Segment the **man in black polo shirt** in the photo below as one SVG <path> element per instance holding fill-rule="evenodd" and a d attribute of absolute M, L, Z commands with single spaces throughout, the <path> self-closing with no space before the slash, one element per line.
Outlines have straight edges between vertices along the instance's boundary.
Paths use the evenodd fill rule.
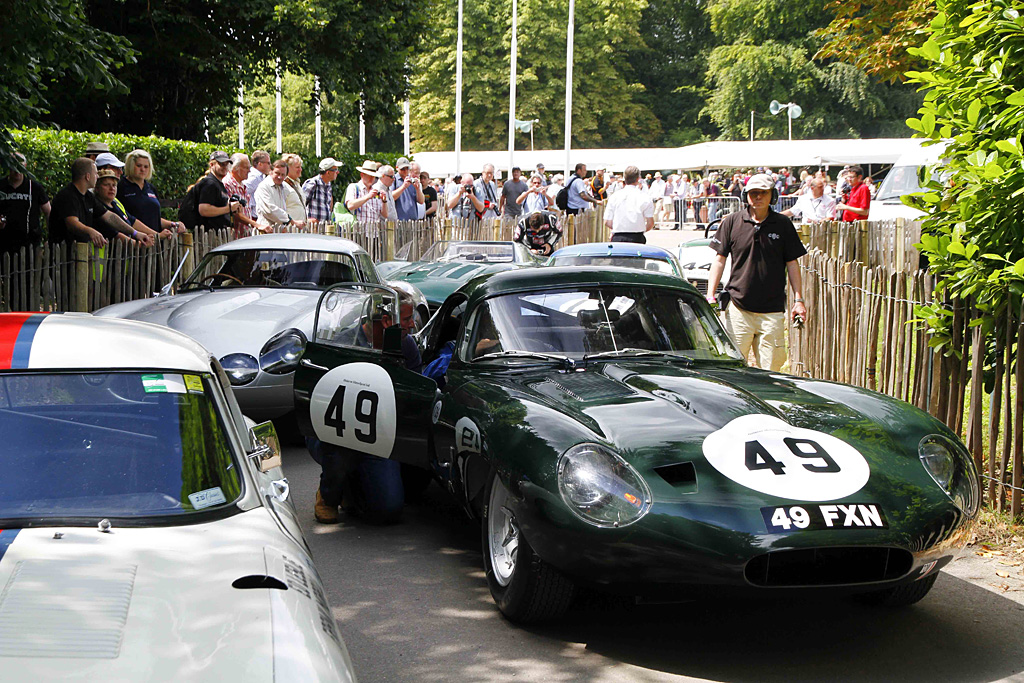
<path fill-rule="evenodd" d="M 57 193 L 52 200 L 49 224 L 49 242 L 54 243 L 69 241 L 90 242 L 97 247 L 105 246 L 109 240 L 115 238 L 119 233 L 148 245 L 153 243 L 149 236 L 134 229 L 113 213 L 108 211 L 90 190 L 94 188 L 97 180 L 98 172 L 94 161 L 85 157 L 74 160 L 71 168 L 72 182 Z"/>
<path fill-rule="evenodd" d="M 44 188 L 39 182 L 27 177 L 20 169 L 26 166 L 26 160 L 23 154 L 15 153 L 13 158 L 20 170 L 11 170 L 7 177 L 0 180 L 0 253 L 5 252 L 13 253 L 24 247 L 39 244 L 42 234 L 40 219 L 40 212 L 48 218 L 51 210 L 50 201 Z"/>
<path fill-rule="evenodd" d="M 216 151 L 211 154 L 209 161 L 209 174 L 202 179 L 198 195 L 198 210 L 200 217 L 200 222 L 208 229 L 229 228 L 232 222 L 231 214 L 240 210 L 242 206 L 236 201 L 229 201 L 229 194 L 223 182 L 231 168 L 232 164 L 229 156 L 223 151 Z"/>
<path fill-rule="evenodd" d="M 711 268 L 708 285 L 708 300 L 712 303 L 728 256 L 732 256 L 732 273 L 726 289 L 733 304 L 726 309 L 725 326 L 746 360 L 753 345 L 757 342 L 759 365 L 779 371 L 786 361 L 785 334 L 786 276 L 794 293 L 793 318 L 806 318 L 798 258 L 806 253 L 792 222 L 789 218 L 771 209 L 774 193 L 774 181 L 766 173 L 751 176 L 744 190 L 746 210 L 733 213 L 724 218 L 711 243 L 718 255 Z"/>

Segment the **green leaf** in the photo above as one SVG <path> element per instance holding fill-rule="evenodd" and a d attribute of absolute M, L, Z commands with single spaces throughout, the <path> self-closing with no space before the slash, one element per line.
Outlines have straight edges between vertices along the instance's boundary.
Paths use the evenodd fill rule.
<path fill-rule="evenodd" d="M 941 51 L 939 44 L 929 38 L 921 47 L 920 50 L 922 56 L 932 61 L 938 61 Z"/>
<path fill-rule="evenodd" d="M 1013 265 L 1012 269 L 1013 273 L 1019 277 L 1024 277 L 1024 258 L 1022 258 Z"/>
<path fill-rule="evenodd" d="M 1018 90 L 1007 97 L 1005 101 L 1009 105 L 1015 106 L 1019 106 L 1024 105 L 1024 90 Z"/>
<path fill-rule="evenodd" d="M 971 126 L 976 126 L 982 105 L 981 101 L 976 99 L 968 106 L 967 113 L 967 117 L 968 121 Z"/>

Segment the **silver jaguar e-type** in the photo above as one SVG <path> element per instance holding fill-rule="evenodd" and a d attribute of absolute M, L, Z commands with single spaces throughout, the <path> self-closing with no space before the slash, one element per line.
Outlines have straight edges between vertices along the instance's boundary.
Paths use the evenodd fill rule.
<path fill-rule="evenodd" d="M 293 410 L 293 374 L 311 333 L 317 302 L 324 289 L 339 282 L 362 282 L 384 285 L 368 253 L 355 242 L 335 237 L 307 234 L 272 234 L 239 239 L 211 250 L 173 294 L 163 294 L 152 298 L 113 305 L 97 311 L 94 315 L 137 320 L 169 327 L 193 337 L 217 357 L 229 377 L 242 411 L 257 422 L 284 416 Z M 420 292 L 404 284 L 417 301 L 417 308 L 426 313 L 426 300 Z"/>

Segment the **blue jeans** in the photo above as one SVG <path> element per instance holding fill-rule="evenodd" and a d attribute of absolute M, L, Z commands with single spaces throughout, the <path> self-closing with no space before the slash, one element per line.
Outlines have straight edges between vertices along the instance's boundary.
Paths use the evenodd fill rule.
<path fill-rule="evenodd" d="M 320 494 L 328 505 L 338 505 L 344 500 L 346 509 L 354 512 L 368 521 L 380 523 L 392 523 L 398 521 L 404 502 L 404 490 L 401 477 L 401 467 L 399 462 L 364 454 L 325 443 L 314 437 L 306 437 L 307 448 L 315 461 L 321 465 Z"/>

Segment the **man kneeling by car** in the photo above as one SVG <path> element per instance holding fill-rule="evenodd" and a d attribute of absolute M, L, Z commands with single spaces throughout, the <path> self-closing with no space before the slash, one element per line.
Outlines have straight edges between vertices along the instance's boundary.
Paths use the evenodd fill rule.
<path fill-rule="evenodd" d="M 371 522 L 387 524 L 398 522 L 405 499 L 401 464 L 397 461 L 357 452 L 342 447 L 324 443 L 315 437 L 306 437 L 306 444 L 311 456 L 321 466 L 320 485 L 316 494 L 314 514 L 317 521 L 324 524 L 339 523 L 338 508 L 342 507 L 348 512 Z M 421 373 L 422 361 L 415 341 L 409 334 L 415 330 L 414 300 L 406 291 L 399 290 L 399 324 L 402 329 L 402 351 L 406 369 Z M 372 321 L 359 328 L 357 344 L 368 347 L 375 346 Z M 390 315 L 385 312 L 380 318 L 381 328 L 388 328 L 395 324 Z"/>

